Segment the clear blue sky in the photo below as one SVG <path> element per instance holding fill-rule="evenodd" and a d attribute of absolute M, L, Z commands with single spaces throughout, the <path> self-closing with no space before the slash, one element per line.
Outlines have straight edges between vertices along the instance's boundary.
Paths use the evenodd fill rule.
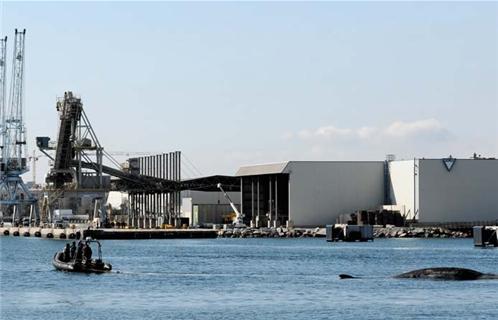
<path fill-rule="evenodd" d="M 26 91 L 27 123 L 32 150 L 34 136 L 48 135 L 55 138 L 57 125 L 55 99 L 69 89 L 81 95 L 87 112 L 105 149 L 115 151 L 157 151 L 182 150 L 204 174 L 222 173 L 233 174 L 240 165 L 287 160 L 382 160 L 387 153 L 395 153 L 399 158 L 456 156 L 469 158 L 474 151 L 487 156 L 498 156 L 498 3 L 177 3 L 33 3 L 3 2 L 3 12 L 0 18 L 0 33 L 13 37 L 14 28 L 27 28 L 27 58 Z"/>

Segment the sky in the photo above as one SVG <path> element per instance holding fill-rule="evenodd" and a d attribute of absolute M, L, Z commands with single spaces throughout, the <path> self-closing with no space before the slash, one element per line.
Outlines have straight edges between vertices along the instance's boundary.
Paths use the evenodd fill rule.
<path fill-rule="evenodd" d="M 69 90 L 81 96 L 85 110 L 104 148 L 109 151 L 132 152 L 164 152 L 180 150 L 198 170 L 185 166 L 183 176 L 219 174 L 234 174 L 240 166 L 289 160 L 383 160 L 386 154 L 395 154 L 398 159 L 455 157 L 468 158 L 475 152 L 488 157 L 498 157 L 498 3 L 431 2 L 318 2 L 314 3 L 254 2 L 181 3 L 159 2 L 0 2 L 0 34 L 13 38 L 15 28 L 27 28 L 25 105 L 29 148 L 33 150 L 35 136 L 56 137 L 57 124 L 56 99 Z M 38 179 L 42 179 L 48 163 L 44 157 L 38 161 Z"/>

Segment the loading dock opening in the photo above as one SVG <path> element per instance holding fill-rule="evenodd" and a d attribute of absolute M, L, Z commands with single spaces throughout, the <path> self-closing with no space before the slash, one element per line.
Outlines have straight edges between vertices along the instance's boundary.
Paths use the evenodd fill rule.
<path fill-rule="evenodd" d="M 267 175 L 245 176 L 241 178 L 241 184 L 242 188 L 241 197 L 242 211 L 245 216 L 243 222 L 260 227 L 277 227 L 285 224 L 289 219 L 289 174 L 269 174 Z"/>

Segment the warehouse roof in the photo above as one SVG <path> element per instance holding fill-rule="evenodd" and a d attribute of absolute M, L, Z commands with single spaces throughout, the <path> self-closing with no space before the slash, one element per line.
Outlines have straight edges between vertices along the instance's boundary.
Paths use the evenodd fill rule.
<path fill-rule="evenodd" d="M 191 179 L 181 180 L 182 190 L 187 190 L 210 191 L 220 191 L 216 184 L 221 183 L 225 191 L 240 191 L 240 178 L 235 177 L 231 176 L 219 175 L 212 175 L 214 176 L 200 177 Z"/>
<path fill-rule="evenodd" d="M 234 176 L 248 176 L 257 175 L 272 174 L 276 174 L 283 173 L 289 162 L 287 160 L 286 162 L 266 164 L 247 166 L 241 167 Z"/>
<path fill-rule="evenodd" d="M 380 164 L 384 161 L 287 161 L 283 162 L 266 164 L 261 164 L 241 167 L 235 174 L 236 177 L 247 176 L 263 175 L 272 174 L 278 174 L 289 173 L 291 163 L 292 164 L 304 164 L 308 165 L 327 164 L 334 165 L 332 164 L 351 163 L 375 163 Z"/>

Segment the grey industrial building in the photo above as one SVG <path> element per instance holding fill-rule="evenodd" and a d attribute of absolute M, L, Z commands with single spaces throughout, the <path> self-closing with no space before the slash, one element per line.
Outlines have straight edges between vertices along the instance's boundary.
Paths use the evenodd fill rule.
<path fill-rule="evenodd" d="M 350 213 L 357 210 L 377 208 L 383 204 L 384 192 L 382 187 L 384 178 L 384 163 L 380 161 L 356 162 L 324 161 L 291 161 L 280 163 L 242 167 L 235 175 L 241 178 L 241 205 L 244 215 L 259 225 L 280 225 L 311 226 L 324 225 L 335 221 L 335 217 L 342 213 Z"/>
<path fill-rule="evenodd" d="M 403 213 L 410 219 L 415 219 L 421 222 L 474 222 L 498 220 L 498 159 L 463 159 L 447 158 L 445 159 L 417 159 L 389 162 L 390 194 L 390 201 Z"/>
<path fill-rule="evenodd" d="M 339 215 L 352 213 L 359 210 L 374 210 L 388 206 L 395 210 L 399 210 L 406 218 L 424 222 L 457 222 L 490 221 L 498 220 L 498 159 L 463 159 L 447 158 L 445 159 L 423 159 L 380 161 L 294 161 L 241 167 L 235 175 L 241 179 L 241 191 L 240 195 L 241 209 L 247 221 L 260 225 L 271 225 L 318 226 L 333 223 Z"/>

